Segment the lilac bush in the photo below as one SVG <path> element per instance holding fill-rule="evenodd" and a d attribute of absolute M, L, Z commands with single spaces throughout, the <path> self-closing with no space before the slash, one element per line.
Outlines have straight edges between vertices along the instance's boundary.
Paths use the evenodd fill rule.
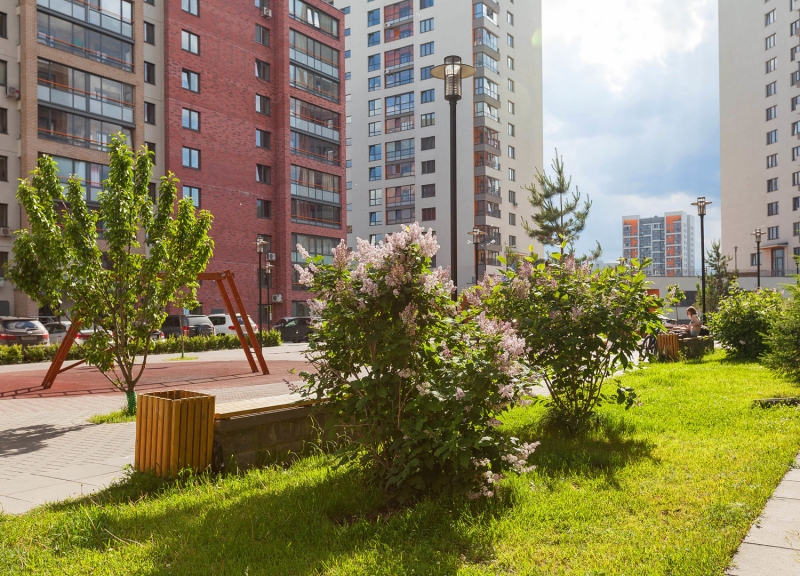
<path fill-rule="evenodd" d="M 471 291 L 469 298 L 486 306 L 492 316 L 511 321 L 526 343 L 525 361 L 535 378 L 547 386 L 550 395 L 546 401 L 557 420 L 573 431 L 585 426 L 593 417 L 597 406 L 606 399 L 632 406 L 635 402 L 635 394 L 630 388 L 617 388 L 616 394 L 604 395 L 603 386 L 614 371 L 630 367 L 644 333 L 653 333 L 661 324 L 657 314 L 663 307 L 663 300 L 647 293 L 647 280 L 643 270 L 650 262 L 646 261 L 593 270 L 588 263 L 578 264 L 572 255 L 563 259 L 555 252 L 545 263 L 534 256 L 527 257 L 513 270 L 508 270 L 497 276 L 486 276 L 482 284 Z"/>
<path fill-rule="evenodd" d="M 472 306 L 461 307 L 452 301 L 453 286 L 448 269 L 431 269 L 431 259 L 439 249 L 434 235 L 414 224 L 374 245 L 359 239 L 357 250 L 351 253 L 343 242 L 333 251 L 333 264 L 323 264 L 323 257 L 308 258 L 306 267 L 298 266 L 301 281 L 317 297 L 310 302 L 313 315 L 318 317 L 315 334 L 310 340 L 308 356 L 317 373 L 303 373 L 302 395 L 326 401 L 326 425 L 347 434 L 347 441 L 341 444 L 342 462 L 359 461 L 389 495 L 403 500 L 428 491 L 448 490 L 476 497 L 494 495 L 494 483 L 507 471 L 525 472 L 529 469 L 528 458 L 537 444 L 523 444 L 498 430 L 503 412 L 518 403 L 525 392 L 519 358 L 526 353 L 526 345 L 509 323 L 491 319 Z"/>

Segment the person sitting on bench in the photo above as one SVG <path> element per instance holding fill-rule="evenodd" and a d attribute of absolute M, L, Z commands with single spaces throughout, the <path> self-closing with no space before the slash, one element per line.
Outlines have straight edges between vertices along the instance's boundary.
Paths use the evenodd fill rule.
<path fill-rule="evenodd" d="M 693 337 L 699 337 L 701 333 L 702 325 L 696 309 L 692 306 L 688 307 L 686 312 L 690 322 L 686 329 L 689 336 Z"/>

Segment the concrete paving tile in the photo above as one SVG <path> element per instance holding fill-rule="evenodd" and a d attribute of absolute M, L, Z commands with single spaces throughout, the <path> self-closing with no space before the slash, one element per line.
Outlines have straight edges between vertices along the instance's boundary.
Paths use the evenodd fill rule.
<path fill-rule="evenodd" d="M 75 464 L 66 467 L 39 473 L 41 475 L 56 478 L 63 480 L 72 480 L 76 481 L 91 477 L 98 476 L 102 474 L 117 472 L 120 468 L 111 465 L 88 463 Z"/>
<path fill-rule="evenodd" d="M 726 571 L 726 576 L 800 576 L 800 553 L 791 549 L 742 543 L 733 559 L 731 567 Z"/>
<path fill-rule="evenodd" d="M 800 482 L 786 481 L 782 481 L 775 490 L 773 496 L 777 498 L 798 499 L 800 500 Z"/>
<path fill-rule="evenodd" d="M 786 480 L 800 482 L 800 468 L 793 468 L 788 472 L 784 478 L 784 480 Z"/>
<path fill-rule="evenodd" d="M 118 471 L 81 479 L 81 482 L 87 485 L 91 485 L 101 489 L 106 487 L 116 480 L 123 478 L 125 474 L 122 470 L 116 470 Z"/>
<path fill-rule="evenodd" d="M 0 496 L 0 511 L 7 514 L 22 514 L 35 507 L 37 504 L 23 500 L 18 499 L 5 496 Z"/>
<path fill-rule="evenodd" d="M 38 504 L 43 504 L 49 502 L 55 502 L 74 497 L 78 497 L 89 494 L 97 490 L 97 486 L 70 481 L 61 481 L 57 484 L 48 486 L 22 492 L 16 493 L 13 498 L 23 499 Z"/>
<path fill-rule="evenodd" d="M 102 460 L 102 463 L 118 467 L 119 468 L 127 464 L 133 465 L 134 461 L 134 455 L 132 452 L 130 455 L 110 458 Z"/>
<path fill-rule="evenodd" d="M 800 528 L 800 500 L 779 498 L 770 498 L 758 519 L 751 528 L 744 541 L 745 543 L 788 548 L 800 549 L 800 538 L 797 533 Z"/>
<path fill-rule="evenodd" d="M 58 484 L 60 480 L 35 474 L 28 473 L 14 476 L 9 480 L 0 482 L 0 495 L 8 496 L 25 491 L 41 488 Z"/>

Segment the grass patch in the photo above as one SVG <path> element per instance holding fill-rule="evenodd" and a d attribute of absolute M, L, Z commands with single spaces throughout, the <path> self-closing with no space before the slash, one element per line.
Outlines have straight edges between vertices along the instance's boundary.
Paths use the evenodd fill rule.
<path fill-rule="evenodd" d="M 187 361 L 196 360 L 200 357 L 196 356 L 187 356 L 183 357 L 178 357 L 165 359 L 168 361 Z"/>
<path fill-rule="evenodd" d="M 0 574 L 115 574 L 385 575 L 478 575 L 501 574 L 549 575 L 721 575 L 744 535 L 800 449 L 800 406 L 756 407 L 753 402 L 762 398 L 797 396 L 799 391 L 754 363 L 726 363 L 719 351 L 703 363 L 657 364 L 625 376 L 622 382 L 635 388 L 644 404 L 627 412 L 617 406 L 603 406 L 598 427 L 581 437 L 563 438 L 541 425 L 542 407 L 517 408 L 503 426 L 524 440 L 541 439 L 534 472 L 504 480 L 499 499 L 475 502 L 449 497 L 429 498 L 407 508 L 388 508 L 377 491 L 365 484 L 357 469 L 334 468 L 332 459 L 322 454 L 301 459 L 286 468 L 276 467 L 228 477 L 186 477 L 172 483 L 141 474 L 87 499 L 42 507 L 20 517 L 0 516 Z"/>
<path fill-rule="evenodd" d="M 119 423 L 136 422 L 136 414 L 129 414 L 127 408 L 122 409 L 105 414 L 99 414 L 91 416 L 87 420 L 88 422 L 96 424 L 112 424 Z"/>

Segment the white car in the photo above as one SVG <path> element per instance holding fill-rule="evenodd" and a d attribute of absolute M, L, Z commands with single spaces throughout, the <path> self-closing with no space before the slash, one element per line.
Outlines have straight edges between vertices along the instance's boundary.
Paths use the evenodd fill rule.
<path fill-rule="evenodd" d="M 50 336 L 50 344 L 60 344 L 66 335 L 67 332 L 71 325 L 71 321 L 65 320 L 60 322 L 53 322 L 45 324 L 45 328 L 48 332 Z M 74 341 L 74 344 L 78 345 L 82 345 L 94 334 L 96 330 L 94 326 L 89 325 L 89 326 L 81 328 Z"/>
<path fill-rule="evenodd" d="M 208 317 L 214 326 L 217 335 L 224 334 L 237 334 L 230 315 L 226 314 L 210 314 Z M 249 321 L 253 330 L 257 334 L 258 332 L 258 326 L 248 314 L 247 318 Z M 237 314 L 237 319 L 244 333 L 247 334 L 241 315 Z"/>

